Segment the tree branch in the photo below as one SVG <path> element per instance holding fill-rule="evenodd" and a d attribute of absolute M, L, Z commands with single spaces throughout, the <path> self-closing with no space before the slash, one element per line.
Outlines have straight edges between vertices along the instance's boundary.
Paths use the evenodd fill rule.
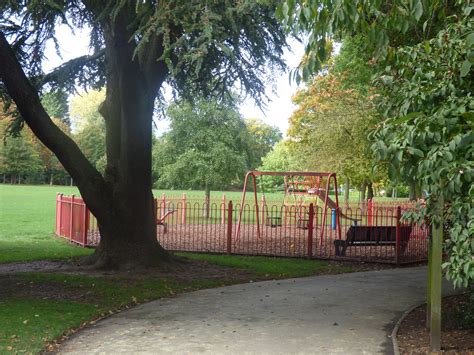
<path fill-rule="evenodd" d="M 47 83 L 54 82 L 63 82 L 69 79 L 74 81 L 77 71 L 79 70 L 87 64 L 99 59 L 105 55 L 105 50 L 103 49 L 93 54 L 81 56 L 68 61 L 57 67 L 43 77 L 40 81 L 41 86 Z"/>
<path fill-rule="evenodd" d="M 98 218 L 104 217 L 96 214 L 105 210 L 97 207 L 110 199 L 109 188 L 101 175 L 82 153 L 74 141 L 57 127 L 50 118 L 41 104 L 38 94 L 27 78 L 12 49 L 5 37 L 4 33 L 0 31 L 0 77 L 9 94 L 15 103 L 18 110 L 27 124 L 44 145 L 48 147 L 57 157 L 75 181 L 83 197 L 91 210 Z"/>

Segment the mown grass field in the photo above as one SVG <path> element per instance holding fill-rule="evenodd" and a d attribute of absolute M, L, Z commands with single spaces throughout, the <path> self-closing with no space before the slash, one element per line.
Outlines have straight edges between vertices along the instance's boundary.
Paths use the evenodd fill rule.
<path fill-rule="evenodd" d="M 72 187 L 54 186 L 34 186 L 0 185 L 0 263 L 46 259 L 61 259 L 90 254 L 90 250 L 72 246 L 65 241 L 53 237 L 55 222 L 55 200 L 57 191 L 69 194 L 77 193 L 77 189 Z"/>

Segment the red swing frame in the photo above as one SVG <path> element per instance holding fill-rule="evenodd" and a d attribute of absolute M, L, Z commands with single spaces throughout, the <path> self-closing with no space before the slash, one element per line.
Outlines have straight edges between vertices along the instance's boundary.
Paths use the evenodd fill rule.
<path fill-rule="evenodd" d="M 327 178 L 326 185 L 326 192 L 324 198 L 323 216 L 322 221 L 322 226 L 326 226 L 327 213 L 329 196 L 329 192 L 331 181 L 333 181 L 335 196 L 336 220 L 336 226 L 338 233 L 339 239 L 341 239 L 340 212 L 338 200 L 337 178 L 335 173 L 321 172 L 305 172 L 287 171 L 283 172 L 269 171 L 248 171 L 245 177 L 242 195 L 240 211 L 235 235 L 235 239 L 238 240 L 240 232 L 243 209 L 249 178 L 253 177 L 254 198 L 256 215 L 257 231 L 257 237 L 260 238 L 260 224 L 259 209 L 257 193 L 257 189 L 256 176 L 283 176 L 285 179 L 292 176 L 311 177 L 323 177 Z M 320 240 L 323 240 L 325 228 L 321 228 Z"/>

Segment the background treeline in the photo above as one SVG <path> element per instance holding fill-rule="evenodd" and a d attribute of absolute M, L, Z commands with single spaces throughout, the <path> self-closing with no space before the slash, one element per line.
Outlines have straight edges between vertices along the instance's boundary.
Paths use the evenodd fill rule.
<path fill-rule="evenodd" d="M 214 101 L 197 100 L 193 103 L 184 101 L 172 103 L 165 112 L 170 124 L 170 129 L 160 136 L 153 136 L 153 179 L 156 188 L 172 189 L 227 189 L 240 186 L 246 171 L 260 166 L 263 157 L 271 151 L 277 142 L 282 139 L 282 134 L 277 127 L 266 124 L 257 119 L 243 119 L 234 105 Z M 9 134 L 11 118 L 4 113 L 0 118 L 0 170 L 1 182 L 13 184 L 72 184 L 71 179 L 54 155 L 43 145 L 37 139 L 27 127 L 15 136 Z M 104 172 L 106 164 L 105 131 L 104 120 L 98 111 L 101 103 L 104 99 L 104 91 L 89 91 L 73 97 L 69 102 L 66 93 L 58 91 L 45 94 L 42 100 L 53 120 L 60 128 L 76 141 L 84 154 L 100 171 Z"/>

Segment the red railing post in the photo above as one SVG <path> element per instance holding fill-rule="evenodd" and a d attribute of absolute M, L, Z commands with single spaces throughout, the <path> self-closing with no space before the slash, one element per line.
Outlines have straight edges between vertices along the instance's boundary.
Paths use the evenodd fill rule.
<path fill-rule="evenodd" d="M 397 206 L 396 213 L 396 264 L 398 265 L 400 262 L 400 258 L 401 240 L 401 230 L 400 226 L 401 212 L 401 207 L 399 206 Z"/>
<path fill-rule="evenodd" d="M 62 194 L 57 194 L 57 201 L 59 201 L 59 204 L 57 204 L 56 215 L 57 220 L 57 224 L 56 226 L 57 230 L 56 234 L 59 236 L 61 236 L 61 229 L 62 211 Z"/>
<path fill-rule="evenodd" d="M 312 202 L 309 206 L 308 225 L 308 229 L 307 250 L 307 255 L 308 259 L 311 259 L 313 255 L 313 231 L 314 211 L 314 206 Z"/>
<path fill-rule="evenodd" d="M 227 254 L 231 254 L 232 252 L 232 224 L 233 210 L 233 206 L 232 201 L 229 201 L 227 213 Z"/>
<path fill-rule="evenodd" d="M 70 211 L 69 228 L 69 238 L 71 242 L 73 234 L 73 209 L 75 197 L 74 193 L 71 197 L 70 204 Z"/>
<path fill-rule="evenodd" d="M 161 218 L 165 215 L 166 207 L 166 197 L 165 193 L 162 193 L 161 204 L 160 209 L 161 207 L 161 213 L 160 218 Z"/>
<path fill-rule="evenodd" d="M 85 246 L 88 244 L 87 235 L 88 237 L 89 219 L 89 211 L 84 201 L 83 202 L 84 213 L 83 216 L 83 244 L 81 245 Z"/>

